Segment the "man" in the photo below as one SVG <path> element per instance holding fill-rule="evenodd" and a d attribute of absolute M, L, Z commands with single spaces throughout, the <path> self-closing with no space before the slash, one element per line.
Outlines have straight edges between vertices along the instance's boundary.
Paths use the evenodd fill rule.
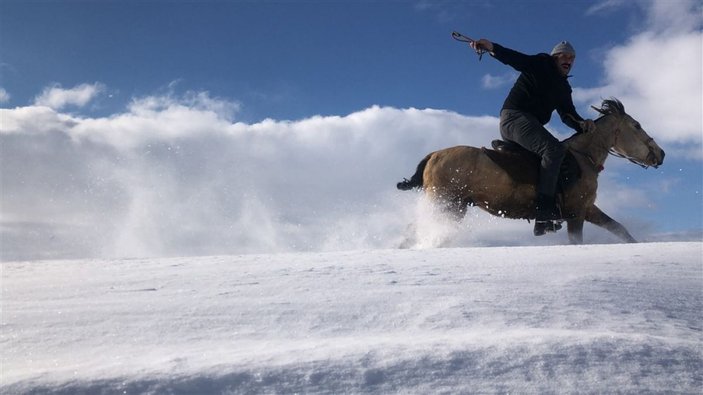
<path fill-rule="evenodd" d="M 521 73 L 505 101 L 500 114 L 500 129 L 502 139 L 516 143 L 541 157 L 541 163 L 539 181 L 537 188 L 536 217 L 534 233 L 537 237 L 548 232 L 555 232 L 559 227 L 556 221 L 562 218 L 555 205 L 555 196 L 560 166 L 567 149 L 542 125 L 548 123 L 555 109 L 564 123 L 579 133 L 595 130 L 595 123 L 591 120 L 585 120 L 576 112 L 571 95 L 572 91 L 567 79 L 575 59 L 575 50 L 569 42 L 564 41 L 556 45 L 550 54 L 526 55 L 485 39 L 471 42 L 471 47 L 478 51 L 484 50 L 503 63 L 512 67 Z"/>

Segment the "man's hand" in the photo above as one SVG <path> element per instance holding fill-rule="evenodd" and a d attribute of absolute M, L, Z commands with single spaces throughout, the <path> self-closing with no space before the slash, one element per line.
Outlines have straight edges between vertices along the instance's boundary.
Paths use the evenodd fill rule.
<path fill-rule="evenodd" d="M 471 49 L 472 48 L 478 52 L 483 50 L 484 51 L 491 53 L 493 52 L 493 43 L 490 41 L 486 39 L 483 38 L 476 41 L 475 41 L 470 42 Z"/>
<path fill-rule="evenodd" d="M 595 122 L 592 119 L 588 119 L 583 121 L 579 124 L 582 132 L 587 133 L 595 132 L 596 128 Z"/>

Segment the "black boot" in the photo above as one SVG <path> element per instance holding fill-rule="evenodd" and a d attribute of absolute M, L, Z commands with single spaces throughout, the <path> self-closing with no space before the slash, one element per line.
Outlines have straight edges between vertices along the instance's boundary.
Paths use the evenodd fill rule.
<path fill-rule="evenodd" d="M 542 194 L 539 194 L 537 198 L 536 211 L 536 218 L 533 232 L 535 236 L 540 236 L 545 234 L 548 232 L 555 232 L 561 229 L 561 223 L 560 225 L 561 216 L 556 206 L 554 197 Z"/>

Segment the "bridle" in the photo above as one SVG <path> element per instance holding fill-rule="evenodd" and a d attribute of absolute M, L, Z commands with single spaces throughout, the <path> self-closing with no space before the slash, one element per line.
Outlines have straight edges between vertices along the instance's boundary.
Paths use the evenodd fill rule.
<path fill-rule="evenodd" d="M 631 162 L 645 169 L 649 168 L 651 166 L 644 163 L 640 159 L 634 158 L 630 156 L 616 151 L 613 147 L 617 144 L 617 140 L 620 134 L 621 125 L 624 120 L 625 119 L 621 118 L 614 132 L 615 138 L 613 141 L 613 145 L 608 149 L 608 153 L 613 156 L 626 159 Z M 644 143 L 648 148 L 651 154 L 652 152 L 650 147 L 650 143 L 655 140 L 650 136 Z M 653 166 L 656 168 L 657 166 Z"/>
<path fill-rule="evenodd" d="M 614 131 L 613 130 L 614 139 L 612 145 L 606 148 L 608 154 L 619 158 L 623 158 L 645 169 L 651 167 L 638 159 L 625 154 L 620 153 L 614 150 L 613 146 L 617 145 L 617 140 L 620 134 L 622 124 L 625 118 L 621 117 Z M 599 172 L 603 170 L 603 165 L 596 162 L 590 154 L 583 152 L 570 146 L 570 150 L 583 156 L 588 159 L 591 163 Z M 655 138 L 650 137 L 644 142 L 648 146 Z M 607 115 L 603 114 L 601 117 L 595 120 L 597 122 Z M 568 114 L 574 121 L 577 121 L 572 115 Z M 598 108 L 593 107 L 598 111 Z"/>
<path fill-rule="evenodd" d="M 651 166 L 644 163 L 640 160 L 618 152 L 616 151 L 612 148 L 609 149 L 609 154 L 617 157 L 626 159 L 631 162 L 645 169 L 649 168 Z M 650 137 L 645 143 L 649 148 L 649 143 L 654 140 L 654 139 Z M 654 166 L 655 168 L 658 166 Z"/>

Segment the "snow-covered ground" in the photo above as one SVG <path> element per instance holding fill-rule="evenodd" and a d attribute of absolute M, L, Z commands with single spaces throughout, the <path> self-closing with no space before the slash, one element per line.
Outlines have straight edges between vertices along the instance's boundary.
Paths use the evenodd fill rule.
<path fill-rule="evenodd" d="M 703 242 L 680 242 L 614 245 L 466 248 L 415 250 L 388 250 L 183 258 L 2 262 L 1 393 L 184 393 L 540 393 L 667 392 L 700 394 L 703 390 Z"/>

